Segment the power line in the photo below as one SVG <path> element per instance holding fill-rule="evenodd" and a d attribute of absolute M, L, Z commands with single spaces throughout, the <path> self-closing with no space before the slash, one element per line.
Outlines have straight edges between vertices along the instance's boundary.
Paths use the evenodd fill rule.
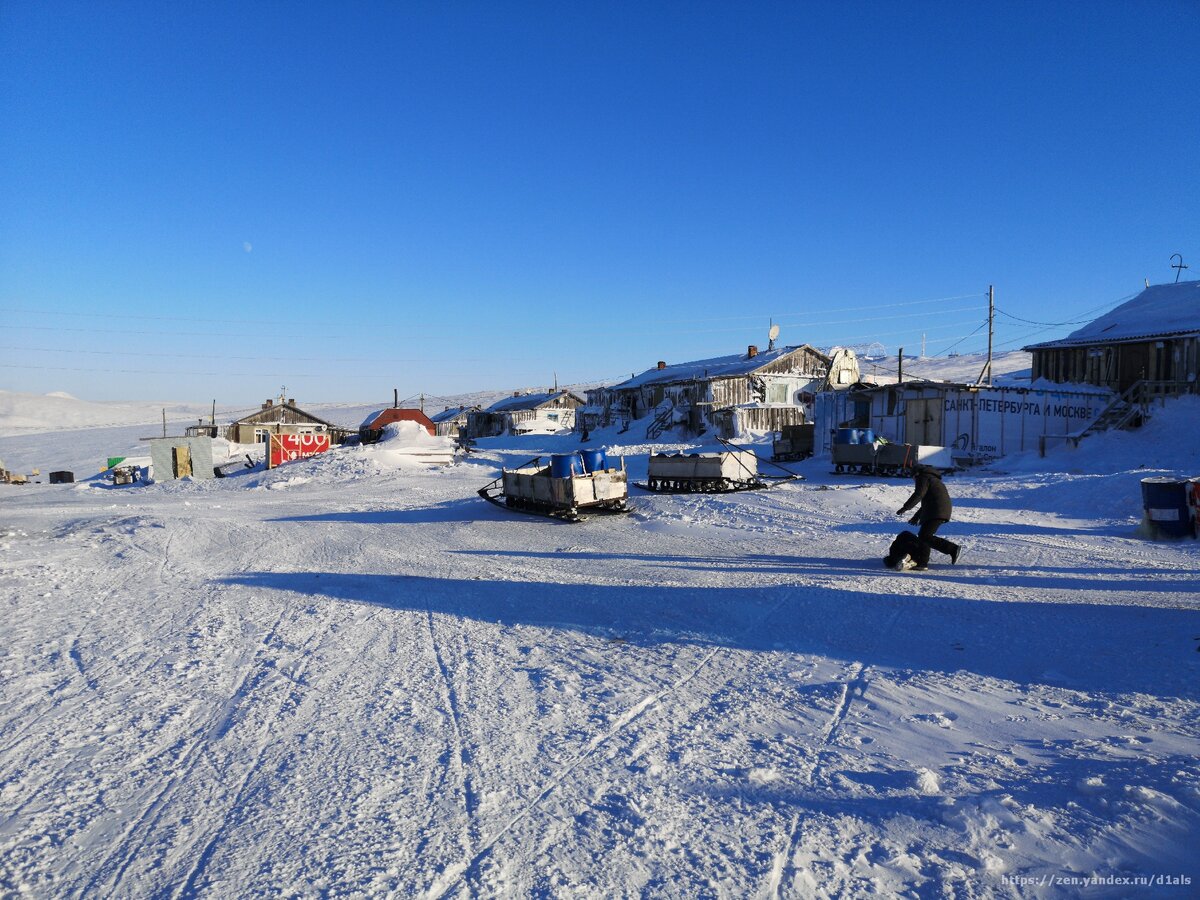
<path fill-rule="evenodd" d="M 85 372 L 90 373 L 210 377 L 236 377 L 269 379 L 332 378 L 329 372 L 266 372 L 262 371 L 250 372 L 212 371 L 180 371 L 137 369 L 122 369 L 78 367 L 23 365 L 0 363 L 0 368 L 43 371 Z M 359 379 L 382 379 L 393 378 L 395 373 L 363 373 L 339 372 L 336 378 Z"/>
<path fill-rule="evenodd" d="M 214 360 L 310 363 L 362 363 L 362 357 L 350 357 L 344 358 L 330 357 L 307 358 L 290 355 L 283 357 L 249 356 L 236 356 L 209 354 L 194 354 L 78 349 L 58 347 L 54 348 L 19 346 L 0 346 L 0 350 L 8 350 L 20 352 L 36 352 L 82 354 L 152 358 L 200 359 Z M 445 359 L 415 358 L 384 358 L 372 357 L 369 361 L 376 364 L 425 363 L 443 363 Z M 522 358 L 470 357 L 456 357 L 455 362 L 473 362 L 490 363 L 498 361 L 521 361 Z"/>
<path fill-rule="evenodd" d="M 66 317 L 132 320 L 140 321 L 210 323 L 226 325 L 236 324 L 278 326 L 281 319 L 242 319 L 223 317 L 171 316 L 121 313 L 72 311 L 15 306 L 11 307 L 0 307 L 1 313 L 61 316 Z M 967 294 L 866 306 L 855 304 L 856 309 L 865 310 L 888 309 L 948 302 L 984 296 L 978 293 Z M 764 312 L 751 315 L 712 317 L 692 317 L 691 321 L 706 322 L 749 320 L 803 316 L 810 313 L 776 313 Z M 286 323 L 302 327 L 319 327 L 345 324 L 345 320 L 327 321 L 318 320 L 302 321 L 287 313 Z M 381 328 L 389 330 L 401 329 L 407 331 L 412 330 L 410 325 L 381 325 L 371 322 L 371 330 L 375 331 Z M 675 320 L 650 320 L 648 324 L 672 324 Z M 132 332 L 137 333 L 162 333 L 169 334 L 173 332 Z M 230 335 L 213 333 L 213 337 Z"/>

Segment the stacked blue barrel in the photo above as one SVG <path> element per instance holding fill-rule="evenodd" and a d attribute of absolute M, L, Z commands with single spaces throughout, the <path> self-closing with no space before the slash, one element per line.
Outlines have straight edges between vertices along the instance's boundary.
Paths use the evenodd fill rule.
<path fill-rule="evenodd" d="M 551 455 L 551 477 L 562 478 L 602 471 L 607 468 L 607 458 L 604 449 L 585 449 L 575 453 Z"/>
<path fill-rule="evenodd" d="M 875 434 L 871 428 L 859 428 L 843 427 L 836 429 L 834 439 L 835 443 L 842 444 L 871 444 L 875 442 Z"/>

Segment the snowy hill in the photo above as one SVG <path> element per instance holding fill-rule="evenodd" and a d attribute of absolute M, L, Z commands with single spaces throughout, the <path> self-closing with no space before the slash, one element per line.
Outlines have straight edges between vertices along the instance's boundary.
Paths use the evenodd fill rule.
<path fill-rule="evenodd" d="M 902 371 L 905 380 L 919 379 L 955 383 L 975 383 L 979 378 L 986 362 L 986 354 L 964 354 L 959 356 L 937 357 L 904 357 Z M 1016 385 L 1028 383 L 1032 368 L 1032 354 L 1017 350 L 994 353 L 991 369 L 994 383 Z M 879 358 L 859 358 L 860 373 L 864 378 L 878 384 L 895 383 L 901 370 L 899 357 L 892 356 Z"/>
<path fill-rule="evenodd" d="M 1200 401 L 1171 402 L 1142 431 L 1099 435 L 1045 457 L 1008 457 L 991 469 L 948 478 L 956 515 L 941 533 L 965 546 L 957 566 L 938 556 L 924 575 L 881 566 L 911 481 L 830 474 L 827 459 L 792 464 L 807 479 L 740 494 L 661 495 L 632 491 L 633 513 L 570 524 L 500 510 L 475 495 L 504 465 L 581 446 L 573 436 L 496 438 L 448 469 L 415 464 L 387 444 L 343 449 L 267 472 L 241 468 L 226 479 L 115 487 L 98 478 L 74 485 L 0 486 L 5 517 L 0 536 L 0 894 L 43 896 L 419 895 L 423 896 L 1034 897 L 1090 896 L 1190 896 L 1200 884 L 1200 541 L 1152 542 L 1140 532 L 1142 477 L 1199 475 Z M 644 480 L 648 452 L 690 445 L 618 446 L 616 432 L 592 436 Z M 115 429 L 72 430 L 71 453 L 102 459 Z M 0 437 L 0 458 L 12 456 L 26 436 Z M 1132 879 L 1175 878 L 1156 887 Z"/>

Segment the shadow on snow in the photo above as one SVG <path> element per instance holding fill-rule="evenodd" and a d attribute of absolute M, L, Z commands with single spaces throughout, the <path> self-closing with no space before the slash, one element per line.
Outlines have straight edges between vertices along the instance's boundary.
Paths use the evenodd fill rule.
<path fill-rule="evenodd" d="M 378 606 L 397 611 L 420 611 L 504 626 L 529 626 L 578 632 L 608 640 L 618 639 L 648 647 L 687 643 L 738 650 L 822 655 L 903 669 L 969 672 L 1019 683 L 1039 683 L 1088 692 L 1139 693 L 1200 699 L 1199 659 L 1193 637 L 1200 634 L 1200 614 L 1192 610 L 1069 602 L 982 602 L 966 597 L 905 596 L 813 586 L 739 587 L 567 584 L 491 579 L 481 564 L 475 578 L 447 579 L 389 574 L 318 572 L 251 572 L 220 579 L 221 583 Z"/>

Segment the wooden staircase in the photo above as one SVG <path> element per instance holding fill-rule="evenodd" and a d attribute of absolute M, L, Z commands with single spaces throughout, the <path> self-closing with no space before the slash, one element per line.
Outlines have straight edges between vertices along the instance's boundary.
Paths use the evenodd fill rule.
<path fill-rule="evenodd" d="M 1045 456 L 1047 439 L 1060 439 L 1069 441 L 1076 447 L 1081 440 L 1089 435 L 1112 429 L 1124 429 L 1141 423 L 1148 413 L 1148 401 L 1147 382 L 1137 381 L 1110 402 L 1091 423 L 1076 431 L 1062 435 L 1042 435 L 1039 440 L 1039 454 Z"/>
<path fill-rule="evenodd" d="M 654 439 L 658 437 L 673 424 L 674 414 L 674 408 L 673 404 L 667 404 L 656 412 L 654 419 L 648 427 L 646 433 L 646 439 Z"/>

